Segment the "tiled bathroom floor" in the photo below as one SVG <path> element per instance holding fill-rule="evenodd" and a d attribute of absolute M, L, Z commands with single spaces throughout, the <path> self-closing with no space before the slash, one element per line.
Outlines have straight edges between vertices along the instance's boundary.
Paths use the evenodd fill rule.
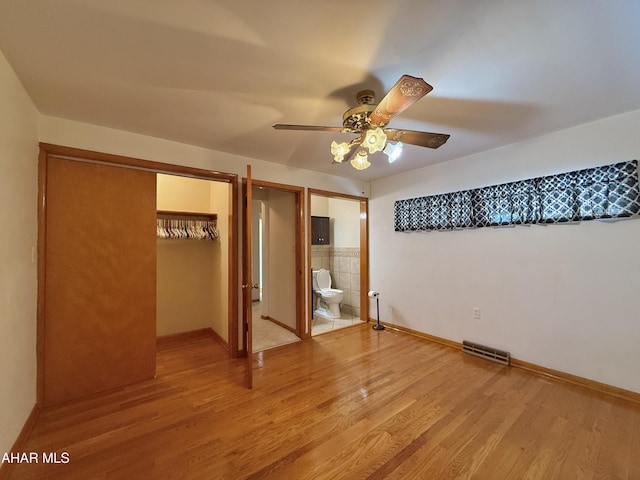
<path fill-rule="evenodd" d="M 261 302 L 254 302 L 252 306 L 252 312 L 254 328 L 253 329 L 253 350 L 257 352 L 278 346 L 288 343 L 295 342 L 300 340 L 294 334 L 270 321 L 261 319 Z M 364 323 L 358 317 L 342 313 L 341 319 L 333 319 L 319 315 L 314 312 L 313 317 L 311 334 L 313 336 L 353 325 L 359 323 Z M 265 328 L 260 328 L 262 324 Z"/>
<path fill-rule="evenodd" d="M 314 312 L 312 323 L 312 336 L 328 332 L 334 330 L 354 325 L 355 324 L 364 322 L 360 318 L 343 313 L 340 319 L 333 319 L 325 317 Z"/>
<path fill-rule="evenodd" d="M 252 323 L 253 321 L 252 336 L 253 352 L 257 352 L 283 345 L 300 341 L 300 338 L 290 331 L 268 320 L 261 318 L 262 311 L 261 302 L 254 302 L 252 306 Z"/>

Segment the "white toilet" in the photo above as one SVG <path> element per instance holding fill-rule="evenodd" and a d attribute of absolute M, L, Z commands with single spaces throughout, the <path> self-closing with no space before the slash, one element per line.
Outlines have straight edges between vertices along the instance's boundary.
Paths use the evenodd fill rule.
<path fill-rule="evenodd" d="M 344 297 L 344 291 L 337 289 L 331 289 L 332 282 L 329 270 L 324 269 L 312 270 L 312 278 L 313 290 L 318 299 L 317 304 L 316 313 L 332 318 L 336 319 L 341 317 L 340 310 L 340 304 Z"/>

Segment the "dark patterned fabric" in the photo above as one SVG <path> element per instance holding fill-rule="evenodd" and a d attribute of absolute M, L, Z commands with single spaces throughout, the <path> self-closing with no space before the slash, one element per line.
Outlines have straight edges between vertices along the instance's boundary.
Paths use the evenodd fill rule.
<path fill-rule="evenodd" d="M 638 161 L 634 160 L 610 165 L 463 191 L 396 201 L 394 205 L 394 222 L 396 231 L 441 230 L 493 226 L 542 223 L 557 223 L 604 218 L 626 217 L 640 214 L 640 194 L 638 178 Z"/>

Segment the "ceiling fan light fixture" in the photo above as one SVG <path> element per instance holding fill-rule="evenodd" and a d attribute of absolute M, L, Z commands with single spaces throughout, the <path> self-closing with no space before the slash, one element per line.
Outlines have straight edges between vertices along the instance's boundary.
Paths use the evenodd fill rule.
<path fill-rule="evenodd" d="M 349 153 L 351 146 L 348 142 L 343 142 L 339 144 L 334 140 L 331 145 L 331 152 L 334 157 L 334 161 L 339 163 L 344 160 L 345 155 Z"/>
<path fill-rule="evenodd" d="M 374 127 L 376 128 L 371 128 L 366 131 L 364 140 L 362 144 L 365 148 L 367 148 L 370 154 L 380 151 L 382 151 L 385 146 L 387 139 L 385 132 L 379 127 Z"/>
<path fill-rule="evenodd" d="M 368 159 L 367 153 L 362 148 L 350 162 L 353 167 L 358 170 L 363 170 L 367 168 L 371 165 Z"/>
<path fill-rule="evenodd" d="M 388 163 L 392 163 L 399 158 L 401 154 L 403 149 L 403 144 L 400 142 L 393 144 L 388 142 L 383 151 L 388 157 Z"/>
<path fill-rule="evenodd" d="M 348 109 L 343 115 L 342 127 L 307 125 L 274 124 L 272 128 L 288 130 L 332 132 L 354 134 L 358 136 L 349 142 L 340 143 L 333 141 L 331 145 L 331 152 L 334 159 L 333 163 L 351 163 L 355 169 L 364 170 L 370 166 L 367 156 L 383 151 L 391 164 L 401 156 L 403 144 L 397 141 L 402 137 L 404 143 L 435 149 L 441 147 L 451 136 L 446 134 L 407 130 L 400 130 L 386 127 L 390 121 L 427 94 L 434 88 L 422 79 L 404 74 L 377 104 L 373 90 L 363 90 L 357 94 L 358 106 Z M 389 140 L 397 143 L 390 145 Z"/>

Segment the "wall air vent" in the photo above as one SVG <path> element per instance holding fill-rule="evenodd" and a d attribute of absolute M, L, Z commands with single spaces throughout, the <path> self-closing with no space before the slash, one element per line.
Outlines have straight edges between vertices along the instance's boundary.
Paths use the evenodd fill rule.
<path fill-rule="evenodd" d="M 464 340 L 462 349 L 466 352 L 480 357 L 506 365 L 510 365 L 510 353 L 500 350 Z"/>

